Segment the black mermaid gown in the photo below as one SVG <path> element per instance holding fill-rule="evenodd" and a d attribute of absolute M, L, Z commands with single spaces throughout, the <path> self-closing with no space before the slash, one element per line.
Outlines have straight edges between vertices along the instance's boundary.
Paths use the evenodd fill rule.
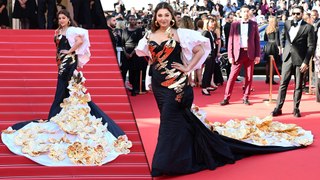
<path fill-rule="evenodd" d="M 180 55 L 181 49 L 179 42 L 173 40 L 169 40 L 158 44 L 154 41 L 150 41 L 148 46 L 154 62 L 151 66 L 152 78 L 152 88 L 160 113 L 160 127 L 158 137 L 158 141 L 154 155 L 152 165 L 152 176 L 173 175 L 186 174 L 195 172 L 206 169 L 212 170 L 222 165 L 233 163 L 237 160 L 251 155 L 278 152 L 295 149 L 299 147 L 260 146 L 251 144 L 221 135 L 214 131 L 209 130 L 190 110 L 194 98 L 192 88 L 188 83 L 188 78 L 186 74 L 170 67 L 173 62 L 182 63 Z"/>
<path fill-rule="evenodd" d="M 77 67 L 77 55 L 73 53 L 73 54 L 69 55 L 58 53 L 62 50 L 68 50 L 71 48 L 66 37 L 67 36 L 59 35 L 55 37 L 55 42 L 57 47 L 57 51 L 56 60 L 58 68 L 58 77 L 55 96 L 54 100 L 52 104 L 49 113 L 48 118 L 49 122 L 51 118 L 58 114 L 61 110 L 60 104 L 62 103 L 65 98 L 69 97 L 68 83 L 73 75 L 73 74 Z M 120 136 L 125 134 L 121 128 L 97 106 L 94 102 L 91 101 L 87 103 L 91 109 L 90 114 L 98 118 L 102 118 L 102 124 L 108 123 L 108 130 L 116 137 Z M 12 128 L 17 130 L 21 128 L 31 122 L 29 121 L 18 123 L 12 126 Z M 35 122 L 37 121 L 32 121 Z"/>

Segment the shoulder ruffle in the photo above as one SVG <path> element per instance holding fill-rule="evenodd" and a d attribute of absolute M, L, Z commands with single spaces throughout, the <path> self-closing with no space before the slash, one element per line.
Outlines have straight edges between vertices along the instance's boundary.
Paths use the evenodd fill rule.
<path fill-rule="evenodd" d="M 149 56 L 151 59 L 151 55 L 150 52 L 148 48 L 148 39 L 147 39 L 150 33 L 150 31 L 147 31 L 142 39 L 140 39 L 140 40 L 137 47 L 135 49 L 136 54 L 139 56 Z"/>
<path fill-rule="evenodd" d="M 89 46 L 90 48 L 90 43 L 88 30 L 82 28 L 76 27 L 69 27 L 66 33 L 66 36 L 71 47 L 75 44 L 75 40 L 76 36 L 80 36 L 79 35 L 83 37 L 83 43 L 76 51 L 77 56 L 78 54 L 78 65 L 81 67 L 87 63 L 90 59 L 91 54 L 90 51 Z"/>
<path fill-rule="evenodd" d="M 193 54 L 192 50 L 195 46 L 200 45 L 201 45 L 205 53 L 204 54 L 200 59 L 199 61 L 193 69 L 193 70 L 201 68 L 202 63 L 203 64 L 210 53 L 211 49 L 210 40 L 207 38 L 201 35 L 201 33 L 196 31 L 182 28 L 178 28 L 177 31 L 182 49 L 183 58 L 188 62 L 189 62 L 192 60 Z"/>

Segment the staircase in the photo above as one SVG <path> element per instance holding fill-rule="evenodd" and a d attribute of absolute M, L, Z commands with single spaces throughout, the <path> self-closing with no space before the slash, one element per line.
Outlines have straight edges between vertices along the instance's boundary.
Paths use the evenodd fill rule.
<path fill-rule="evenodd" d="M 149 169 L 144 151 L 130 104 L 126 93 L 110 38 L 106 30 L 90 30 L 89 33 L 91 44 L 91 50 L 92 56 L 90 61 L 82 70 L 87 81 L 85 85 L 91 95 L 93 101 L 122 128 L 133 143 L 130 154 L 126 155 L 122 155 L 115 160 L 105 165 L 97 167 L 80 166 L 70 167 L 48 167 L 39 165 L 24 157 L 16 155 L 10 152 L 4 144 L 0 141 L 0 178 L 9 179 L 60 179 L 58 180 L 74 178 L 83 179 L 151 179 Z M 21 121 L 39 119 L 46 119 L 52 102 L 54 97 L 57 77 L 57 67 L 55 61 L 55 45 L 53 41 L 54 30 L 0 30 L 0 130 L 5 129 L 13 124 Z"/>

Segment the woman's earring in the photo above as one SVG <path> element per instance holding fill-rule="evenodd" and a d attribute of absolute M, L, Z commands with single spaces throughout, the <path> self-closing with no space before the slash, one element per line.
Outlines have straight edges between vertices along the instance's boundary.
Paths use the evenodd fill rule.
<path fill-rule="evenodd" d="M 175 20 L 172 19 L 170 22 L 171 27 L 173 27 L 175 24 Z"/>
<path fill-rule="evenodd" d="M 158 27 L 160 26 L 158 22 L 156 20 L 155 22 L 155 26 Z"/>

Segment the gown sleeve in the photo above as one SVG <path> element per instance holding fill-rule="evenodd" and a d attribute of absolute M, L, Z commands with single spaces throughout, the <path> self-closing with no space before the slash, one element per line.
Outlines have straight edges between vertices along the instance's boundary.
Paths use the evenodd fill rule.
<path fill-rule="evenodd" d="M 75 37 L 79 35 L 83 37 L 83 44 L 77 49 L 75 53 L 78 55 L 78 66 L 83 67 L 90 59 L 91 54 L 90 51 L 89 47 L 90 47 L 89 35 L 88 30 L 82 28 L 76 27 L 69 27 L 66 33 L 66 36 L 71 47 L 75 44 Z"/>
<path fill-rule="evenodd" d="M 137 47 L 135 49 L 136 54 L 141 57 L 142 56 L 147 56 L 151 58 L 151 56 L 150 52 L 148 48 L 148 39 L 147 39 L 150 33 L 149 30 L 148 33 L 147 31 L 142 39 L 140 39 L 140 40 Z"/>
<path fill-rule="evenodd" d="M 195 46 L 200 45 L 201 45 L 205 53 L 204 54 L 200 59 L 199 61 L 194 67 L 191 71 L 201 68 L 202 64 L 203 64 L 210 53 L 211 50 L 210 41 L 209 39 L 201 35 L 201 33 L 196 31 L 187 29 L 179 28 L 177 31 L 182 49 L 182 57 L 187 63 L 191 61 L 193 56 L 193 52 L 192 51 Z"/>

